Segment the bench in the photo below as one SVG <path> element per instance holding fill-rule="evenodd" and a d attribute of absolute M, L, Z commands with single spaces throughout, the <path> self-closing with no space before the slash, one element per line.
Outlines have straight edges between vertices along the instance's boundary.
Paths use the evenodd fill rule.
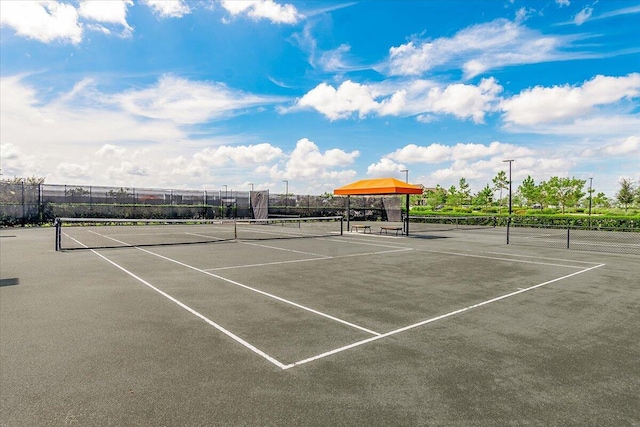
<path fill-rule="evenodd" d="M 400 232 L 404 229 L 402 227 L 388 226 L 381 226 L 380 229 L 380 233 L 381 235 L 384 230 L 385 234 L 388 234 L 389 231 L 395 231 L 397 236 L 399 232 Z"/>
<path fill-rule="evenodd" d="M 371 226 L 369 225 L 352 225 L 351 228 L 352 231 L 356 231 L 356 232 L 361 229 L 363 230 L 363 233 L 366 233 L 368 229 L 370 234 L 371 232 Z"/>

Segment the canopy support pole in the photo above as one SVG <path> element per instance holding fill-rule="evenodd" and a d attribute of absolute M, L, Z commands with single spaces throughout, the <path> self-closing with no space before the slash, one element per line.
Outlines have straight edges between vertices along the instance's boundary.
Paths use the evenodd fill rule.
<path fill-rule="evenodd" d="M 406 194 L 406 215 L 405 219 L 406 221 L 405 228 L 406 232 L 406 236 L 409 236 L 409 204 L 410 198 L 409 194 Z"/>
<path fill-rule="evenodd" d="M 347 198 L 347 207 L 346 211 L 347 223 L 347 230 L 349 233 L 350 229 L 350 195 L 348 195 Z"/>

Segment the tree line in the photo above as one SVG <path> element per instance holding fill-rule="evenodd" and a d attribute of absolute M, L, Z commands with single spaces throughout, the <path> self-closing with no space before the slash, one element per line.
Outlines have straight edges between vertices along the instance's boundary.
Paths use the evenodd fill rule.
<path fill-rule="evenodd" d="M 623 178 L 618 182 L 620 186 L 614 198 L 607 197 L 604 192 L 598 192 L 593 188 L 586 185 L 588 181 L 583 179 L 553 176 L 546 181 L 536 182 L 531 176 L 527 176 L 517 188 L 512 188 L 512 206 L 524 207 L 532 209 L 544 209 L 550 207 L 561 209 L 562 213 L 571 208 L 587 208 L 590 203 L 593 208 L 608 208 L 619 206 L 627 211 L 629 207 L 640 206 L 640 182 L 636 183 L 631 179 Z M 434 210 L 449 208 L 465 207 L 477 209 L 486 209 L 496 207 L 500 211 L 508 205 L 509 181 L 504 171 L 500 171 L 492 180 L 492 185 L 488 184 L 476 193 L 472 193 L 469 184 L 464 177 L 460 179 L 458 184 L 447 188 L 438 185 L 433 189 L 426 189 L 422 196 L 415 196 L 412 200 L 412 205 L 425 205 Z"/>

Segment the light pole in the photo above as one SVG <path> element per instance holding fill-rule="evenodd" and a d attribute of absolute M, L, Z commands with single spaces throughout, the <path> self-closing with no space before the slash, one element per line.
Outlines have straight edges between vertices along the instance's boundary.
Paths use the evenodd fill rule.
<path fill-rule="evenodd" d="M 508 162 L 509 164 L 509 214 L 507 226 L 507 244 L 509 244 L 509 234 L 511 221 L 512 209 L 512 164 L 514 160 L 512 159 L 506 159 L 508 160 L 503 160 L 503 162 Z"/>
<path fill-rule="evenodd" d="M 289 184 L 288 180 L 283 180 L 283 181 L 285 184 L 285 214 L 288 210 L 288 200 L 287 202 L 288 196 L 288 184 Z"/>
<path fill-rule="evenodd" d="M 590 220 L 591 218 L 592 206 L 592 192 L 593 194 L 592 186 L 593 178 L 591 177 L 588 179 L 590 180 L 589 193 L 589 228 L 591 224 Z"/>
<path fill-rule="evenodd" d="M 251 183 L 247 183 L 251 186 L 251 190 L 249 191 L 253 192 L 254 190 L 254 183 L 250 182 Z"/>
<path fill-rule="evenodd" d="M 221 195 L 221 202 L 222 218 L 225 218 L 225 211 L 224 209 L 227 197 L 227 185 L 223 185 L 223 186 L 225 190 L 224 199 Z"/>
<path fill-rule="evenodd" d="M 404 223 L 405 223 L 405 232 L 408 237 L 409 234 L 409 212 L 410 206 L 409 199 L 409 195 L 407 192 L 406 197 L 406 215 Z M 408 175 L 409 171 L 408 169 L 404 169 L 400 171 L 405 173 L 405 181 L 408 185 Z"/>

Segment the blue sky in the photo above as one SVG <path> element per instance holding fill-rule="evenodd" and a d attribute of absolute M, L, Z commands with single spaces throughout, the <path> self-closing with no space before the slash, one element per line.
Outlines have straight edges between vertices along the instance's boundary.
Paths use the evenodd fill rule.
<path fill-rule="evenodd" d="M 319 194 L 358 179 L 382 176 L 404 177 L 408 168 L 410 182 L 448 187 L 464 176 L 475 193 L 508 165 L 501 160 L 512 158 L 514 187 L 530 174 L 538 183 L 554 175 L 593 179 L 594 188 L 613 197 L 621 177 L 640 180 L 640 1 L 513 0 L 477 1 L 244 1 L 4 1 L 0 2 L 1 35 L 0 44 L 0 134 L 2 176 L 43 176 L 48 183 L 206 189 L 266 189 L 283 193 L 286 179 L 292 192 Z"/>

